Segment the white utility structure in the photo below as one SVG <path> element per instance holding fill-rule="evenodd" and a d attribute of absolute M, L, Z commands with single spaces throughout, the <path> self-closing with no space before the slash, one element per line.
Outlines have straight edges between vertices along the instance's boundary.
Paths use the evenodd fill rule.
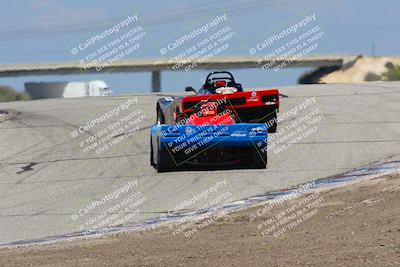
<path fill-rule="evenodd" d="M 112 92 L 109 89 L 107 84 L 103 81 L 99 80 L 93 80 L 95 81 L 73 82 L 29 82 L 24 84 L 26 93 L 30 95 L 32 99 L 60 98 L 84 97 L 93 96 L 105 96 Z"/>

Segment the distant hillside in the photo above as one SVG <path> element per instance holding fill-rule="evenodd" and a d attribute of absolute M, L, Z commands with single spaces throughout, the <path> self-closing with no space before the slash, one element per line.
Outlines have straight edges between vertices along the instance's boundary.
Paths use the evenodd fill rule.
<path fill-rule="evenodd" d="M 400 80 L 400 57 L 361 57 L 354 62 L 354 64 L 338 69 L 323 67 L 310 72 L 304 73 L 299 79 L 299 83 L 303 84 L 306 83 L 353 83 L 375 81 L 391 81 Z"/>

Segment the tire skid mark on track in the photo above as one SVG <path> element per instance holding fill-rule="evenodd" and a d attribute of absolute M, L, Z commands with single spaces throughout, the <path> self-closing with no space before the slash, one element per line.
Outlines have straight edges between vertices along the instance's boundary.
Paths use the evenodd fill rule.
<path fill-rule="evenodd" d="M 104 159 L 121 158 L 131 157 L 142 156 L 145 154 L 147 155 L 147 153 L 142 152 L 144 153 L 125 155 L 106 156 L 98 157 L 76 158 L 57 159 L 44 161 L 37 161 L 35 162 L 36 164 L 51 163 L 61 162 L 70 161 L 91 160 L 100 160 Z M 5 165 L 3 166 L 14 165 L 24 165 L 33 163 L 29 161 L 28 161 L 26 162 L 6 162 L 0 163 L 0 166 Z"/>

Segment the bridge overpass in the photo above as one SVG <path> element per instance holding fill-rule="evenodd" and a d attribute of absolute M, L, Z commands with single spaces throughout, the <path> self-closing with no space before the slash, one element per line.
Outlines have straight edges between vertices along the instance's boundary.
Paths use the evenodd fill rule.
<path fill-rule="evenodd" d="M 339 55 L 333 56 L 321 55 L 319 56 L 305 56 L 293 58 L 271 57 L 266 58 L 261 56 L 242 56 L 214 57 L 204 60 L 183 58 L 177 60 L 165 58 L 151 59 L 130 59 L 118 61 L 111 64 L 106 65 L 99 63 L 88 66 L 84 66 L 78 62 L 47 63 L 33 64 L 0 65 L 0 77 L 10 77 L 40 75 L 56 75 L 85 74 L 105 72 L 111 73 L 144 72 L 152 72 L 152 92 L 161 92 L 161 71 L 179 71 L 205 69 L 213 70 L 218 69 L 271 68 L 277 67 L 281 68 L 300 67 L 312 67 L 335 66 L 341 67 L 356 60 L 359 56 L 350 55 L 340 56 Z"/>

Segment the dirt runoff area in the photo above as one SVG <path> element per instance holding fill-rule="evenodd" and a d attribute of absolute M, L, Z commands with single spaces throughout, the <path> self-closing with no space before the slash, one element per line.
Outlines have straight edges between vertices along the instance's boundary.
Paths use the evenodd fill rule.
<path fill-rule="evenodd" d="M 248 210 L 224 216 L 204 227 L 191 235 L 177 234 L 174 225 L 144 232 L 136 232 L 105 237 L 68 242 L 59 244 L 0 250 L 0 266 L 188 266 L 400 266 L 400 174 L 381 177 L 340 188 L 334 189 L 320 193 L 315 193 L 282 202 L 254 207 Z"/>

